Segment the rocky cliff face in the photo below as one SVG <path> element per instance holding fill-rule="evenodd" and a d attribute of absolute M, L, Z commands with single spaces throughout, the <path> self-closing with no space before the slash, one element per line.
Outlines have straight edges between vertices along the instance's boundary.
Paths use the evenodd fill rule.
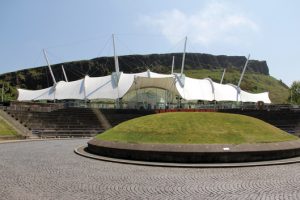
<path fill-rule="evenodd" d="M 182 61 L 182 53 L 175 53 L 173 54 L 161 54 L 141 55 L 137 55 L 123 56 L 119 58 L 120 65 L 122 65 L 122 70 L 130 72 L 136 68 L 142 67 L 151 69 L 159 67 L 165 68 L 165 72 L 170 72 L 172 59 L 172 56 L 175 56 L 175 69 L 180 69 Z M 246 61 L 246 57 L 242 56 L 226 56 L 222 55 L 220 56 L 216 56 L 208 54 L 192 53 L 187 53 L 185 61 L 185 69 L 207 69 L 230 68 L 242 69 Z M 247 70 L 267 75 L 269 75 L 269 70 L 266 61 L 250 60 L 248 65 Z M 95 61 L 100 62 L 101 58 L 96 58 Z M 132 63 L 134 65 L 128 65 Z"/>
<path fill-rule="evenodd" d="M 127 73 L 134 72 L 140 72 L 149 69 L 155 72 L 162 73 L 170 73 L 171 70 L 172 56 L 175 56 L 175 70 L 180 71 L 182 60 L 182 53 L 173 53 L 171 54 L 161 54 L 139 55 L 135 55 L 119 56 L 119 62 L 120 70 Z M 57 81 L 64 80 L 61 65 L 63 64 L 69 80 L 70 81 L 76 80 L 82 78 L 86 75 L 92 76 L 102 76 L 110 74 L 114 69 L 114 61 L 113 57 L 101 57 L 88 60 L 76 61 L 52 65 L 53 72 Z M 0 80 L 7 82 L 14 86 L 31 89 L 39 89 L 51 86 L 53 82 L 47 67 L 43 66 L 41 67 L 31 68 L 0 75 Z M 217 56 L 207 54 L 193 53 L 186 53 L 185 69 L 207 69 L 230 68 L 242 70 L 247 58 L 243 56 L 227 56 L 223 55 Z M 269 70 L 266 61 L 250 60 L 246 71 L 250 71 L 266 75 L 269 75 Z"/>

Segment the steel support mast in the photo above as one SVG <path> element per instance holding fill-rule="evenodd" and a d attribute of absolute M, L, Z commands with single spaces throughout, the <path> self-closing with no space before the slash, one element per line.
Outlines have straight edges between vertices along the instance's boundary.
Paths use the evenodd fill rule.
<path fill-rule="evenodd" d="M 119 67 L 118 56 L 116 55 L 115 44 L 115 39 L 114 34 L 112 34 L 113 46 L 114 59 L 115 63 L 115 70 L 118 74 L 119 72 Z"/>
<path fill-rule="evenodd" d="M 182 77 L 184 68 L 185 61 L 186 47 L 187 41 L 187 37 L 185 37 L 185 39 L 184 48 L 182 61 L 181 72 L 180 76 Z"/>
<path fill-rule="evenodd" d="M 174 70 L 174 69 L 175 55 L 174 57 L 173 55 L 172 59 L 172 63 L 171 74 L 173 74 Z"/>
<path fill-rule="evenodd" d="M 68 79 L 66 73 L 64 69 L 64 68 L 63 64 L 61 67 L 63 72 L 64 77 L 66 82 L 68 82 Z"/>
<path fill-rule="evenodd" d="M 54 85 L 56 85 L 56 82 L 52 69 L 47 56 L 45 49 L 43 49 L 43 53 L 48 66 L 51 76 L 53 80 Z"/>
<path fill-rule="evenodd" d="M 4 100 L 4 81 L 2 84 L 2 96 L 1 94 L 2 98 L 2 103 Z"/>
<path fill-rule="evenodd" d="M 221 85 L 223 82 L 226 71 L 226 68 L 224 68 L 224 69 L 220 83 Z"/>
<path fill-rule="evenodd" d="M 242 80 L 244 76 L 245 70 L 246 72 L 246 67 L 247 67 L 250 56 L 250 53 L 248 56 L 245 64 L 240 78 L 238 83 L 237 87 L 240 88 L 240 85 Z"/>
<path fill-rule="evenodd" d="M 115 41 L 114 33 L 113 35 L 112 33 L 113 47 L 114 58 L 115 64 L 115 73 L 112 74 L 112 77 L 114 81 L 117 88 L 117 96 L 118 94 L 116 101 L 116 107 L 119 108 L 120 108 L 120 100 L 119 89 L 118 84 L 120 76 L 119 66 L 118 57 L 116 54 Z"/>

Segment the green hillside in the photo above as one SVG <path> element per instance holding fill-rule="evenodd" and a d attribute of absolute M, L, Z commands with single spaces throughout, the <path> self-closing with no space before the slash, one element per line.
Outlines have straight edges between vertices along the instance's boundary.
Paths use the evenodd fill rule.
<path fill-rule="evenodd" d="M 16 136 L 17 134 L 15 130 L 10 126 L 1 118 L 0 119 L 0 137 L 3 136 Z"/>

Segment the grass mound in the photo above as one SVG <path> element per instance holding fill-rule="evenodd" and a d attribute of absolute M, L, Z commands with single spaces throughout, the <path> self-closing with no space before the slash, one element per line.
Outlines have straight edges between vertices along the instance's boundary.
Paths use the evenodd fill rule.
<path fill-rule="evenodd" d="M 231 144 L 254 143 L 264 143 L 294 140 L 299 138 L 287 133 L 269 124 L 257 119 L 250 117 L 236 114 L 216 113 L 198 113 L 178 112 L 176 113 L 167 113 L 150 115 L 130 120 L 123 123 L 96 136 L 97 139 L 130 143 L 159 143 L 182 144 Z"/>
<path fill-rule="evenodd" d="M 3 136 L 16 136 L 17 134 L 15 130 L 7 124 L 4 120 L 0 118 L 0 137 Z"/>

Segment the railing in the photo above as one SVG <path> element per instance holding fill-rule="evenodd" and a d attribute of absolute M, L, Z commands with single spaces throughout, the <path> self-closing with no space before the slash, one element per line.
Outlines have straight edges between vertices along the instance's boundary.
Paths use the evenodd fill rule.
<path fill-rule="evenodd" d="M 16 102 L 11 102 L 10 106 L 8 108 L 7 106 L 7 111 L 24 111 L 41 112 L 51 112 L 51 111 L 64 108 L 64 104 L 60 103 L 45 103 L 27 102 L 20 102 L 14 101 Z"/>
<path fill-rule="evenodd" d="M 110 109 L 127 109 L 150 110 L 178 110 L 182 109 L 189 110 L 201 109 L 226 110 L 236 109 L 247 110 L 257 110 L 278 111 L 283 110 L 300 111 L 299 105 L 281 104 L 264 104 L 246 103 L 226 102 L 194 103 L 167 103 L 169 104 L 162 103 L 158 103 L 154 105 L 144 103 L 144 102 L 129 103 L 127 102 L 120 102 L 118 106 L 113 102 L 97 102 L 75 101 L 66 101 L 68 102 L 50 103 L 22 102 L 11 102 L 11 105 L 8 107 L 4 106 L 0 106 L 1 109 L 6 110 L 20 111 L 43 112 L 49 112 L 60 109 L 65 108 L 87 108 Z"/>

